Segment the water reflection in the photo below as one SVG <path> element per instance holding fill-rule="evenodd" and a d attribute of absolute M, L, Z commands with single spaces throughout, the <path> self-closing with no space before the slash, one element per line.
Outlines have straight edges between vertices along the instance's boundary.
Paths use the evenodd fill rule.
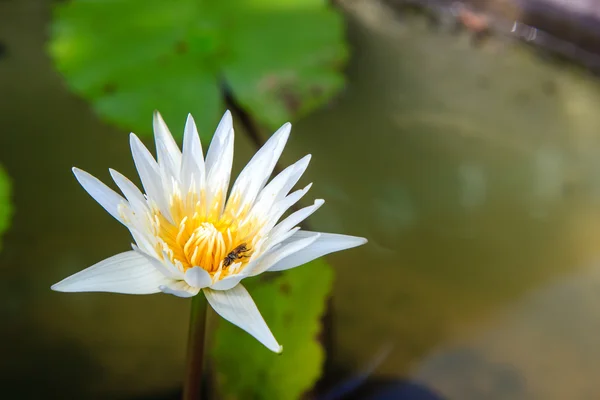
<path fill-rule="evenodd" d="M 464 163 L 459 166 L 458 171 L 458 177 L 460 189 L 460 205 L 469 211 L 471 211 L 482 205 L 485 201 L 486 197 L 486 178 L 483 168 L 477 165 Z"/>
<path fill-rule="evenodd" d="M 418 221 L 419 216 L 418 211 L 409 191 L 398 182 L 390 182 L 372 195 L 374 196 L 369 208 L 376 211 L 374 224 L 378 227 L 375 237 L 375 244 L 381 244 L 389 248 L 393 248 L 393 244 L 386 241 L 386 239 L 399 237 L 408 232 Z"/>
<path fill-rule="evenodd" d="M 547 284 L 489 318 L 482 327 L 474 328 L 462 338 L 453 343 L 442 345 L 418 363 L 412 374 L 413 378 L 432 387 L 449 398 L 472 399 L 563 399 L 567 398 L 592 399 L 599 395 L 595 378 L 600 367 L 597 332 L 600 325 L 597 309 L 600 299 L 600 264 L 596 263 L 593 267 Z"/>
<path fill-rule="evenodd" d="M 536 218 L 544 218 L 552 205 L 560 201 L 567 191 L 565 179 L 565 161 L 562 153 L 556 148 L 543 147 L 533 152 L 532 163 L 533 175 L 532 179 L 533 183 L 532 192 L 532 208 L 531 215 Z"/>
<path fill-rule="evenodd" d="M 320 230 L 334 229 L 328 222 L 335 221 L 372 239 L 361 255 L 331 257 L 338 269 L 335 303 L 338 319 L 336 356 L 339 363 L 361 365 L 390 337 L 401 343 L 378 371 L 382 375 L 403 378 L 441 343 L 460 336 L 547 281 L 578 270 L 597 257 L 596 242 L 600 217 L 597 198 L 599 137 L 591 132 L 600 124 L 598 117 L 586 111 L 600 100 L 599 85 L 578 72 L 554 66 L 515 47 L 511 43 L 493 40 L 474 50 L 465 34 L 452 37 L 433 31 L 423 20 L 406 18 L 396 21 L 396 28 L 373 27 L 377 13 L 368 14 L 369 22 L 353 10 L 353 39 L 356 45 L 348 91 L 337 106 L 299 124 L 303 149 L 318 141 L 314 168 L 333 176 L 339 196 L 315 223 Z M 456 391 L 439 391 L 450 398 L 480 398 L 485 389 L 490 398 L 530 398 L 524 383 L 530 377 L 512 369 L 508 360 L 491 367 L 496 377 L 483 383 L 468 383 L 469 374 L 487 361 L 480 354 L 459 355 L 451 363 L 440 362 L 427 385 L 439 390 L 446 377 L 456 383 Z M 556 384 L 569 388 L 572 383 L 557 380 Z M 388 23 L 390 15 L 385 13 L 380 25 Z M 344 132 L 341 144 L 338 135 L 324 132 Z M 325 195 L 330 189 L 316 187 Z M 339 164 L 331 167 L 332 156 Z M 452 373 L 461 365 L 463 372 Z"/>

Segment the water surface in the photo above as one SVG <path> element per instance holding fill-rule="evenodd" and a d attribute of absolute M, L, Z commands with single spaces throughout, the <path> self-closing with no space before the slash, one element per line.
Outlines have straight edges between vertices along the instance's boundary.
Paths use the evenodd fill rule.
<path fill-rule="evenodd" d="M 359 370 L 386 344 L 393 343 L 393 351 L 375 371 L 375 376 L 419 381 L 449 399 L 532 399 L 597 398 L 600 394 L 595 384 L 599 367 L 595 353 L 600 344 L 597 287 L 600 283 L 597 243 L 600 231 L 599 84 L 577 68 L 555 64 L 510 41 L 494 39 L 476 48 L 466 33 L 454 34 L 433 27 L 420 17 L 396 18 L 375 9 L 348 8 L 349 38 L 353 51 L 346 90 L 331 105 L 296 123 L 283 162 L 290 163 L 310 152 L 314 158 L 305 180 L 315 182 L 312 196 L 326 198 L 326 205 L 310 220 L 315 229 L 366 236 L 370 245 L 329 257 L 337 272 L 334 294 L 333 364 Z M 30 397 L 51 392 L 80 398 L 133 396 L 166 391 L 179 385 L 182 372 L 188 310 L 186 301 L 170 296 L 72 295 L 50 292 L 50 284 L 114 253 L 128 250 L 129 234 L 85 194 L 69 171 L 74 164 L 108 181 L 108 166 L 134 177 L 126 133 L 99 121 L 85 102 L 68 92 L 44 51 L 50 4 L 41 0 L 0 2 L 0 38 L 6 45 L 6 56 L 0 60 L 0 159 L 13 179 L 16 213 L 0 254 L 0 317 L 6 322 L 0 331 L 10 363 L 0 363 L 4 387 Z M 253 152 L 251 143 L 238 133 L 236 172 Z"/>

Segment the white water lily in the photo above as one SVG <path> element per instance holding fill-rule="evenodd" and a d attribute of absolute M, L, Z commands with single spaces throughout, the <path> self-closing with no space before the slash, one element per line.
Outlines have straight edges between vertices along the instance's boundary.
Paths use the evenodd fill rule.
<path fill-rule="evenodd" d="M 167 293 L 182 297 L 192 297 L 202 290 L 213 309 L 224 318 L 248 332 L 272 351 L 280 352 L 281 348 L 267 326 L 250 295 L 240 283 L 242 279 L 268 271 L 280 271 L 296 267 L 329 253 L 357 246 L 367 242 L 364 238 L 299 230 L 297 225 L 320 207 L 325 201 L 316 199 L 313 205 L 300 209 L 278 223 L 284 213 L 304 196 L 311 186 L 289 193 L 309 165 L 310 156 L 306 156 L 281 172 L 267 184 L 289 136 L 291 126 L 288 122 L 278 130 L 255 155 L 240 174 L 227 198 L 233 155 L 234 132 L 230 113 L 226 112 L 219 124 L 205 159 L 194 120 L 188 115 L 181 152 L 161 116 L 157 111 L 153 120 L 157 155 L 157 161 L 134 133 L 130 137 L 132 155 L 144 189 L 145 195 L 127 178 L 111 169 L 110 174 L 125 197 L 118 194 L 87 172 L 74 168 L 74 173 L 81 186 L 112 216 L 128 228 L 135 242 L 133 250 L 115 255 L 71 276 L 52 286 L 53 290 L 65 292 L 85 292 L 98 291 L 135 294 Z"/>

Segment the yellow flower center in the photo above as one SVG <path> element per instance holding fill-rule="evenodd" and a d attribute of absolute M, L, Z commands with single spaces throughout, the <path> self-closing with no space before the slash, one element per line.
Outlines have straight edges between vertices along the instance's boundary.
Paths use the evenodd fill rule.
<path fill-rule="evenodd" d="M 166 255 L 172 263 L 182 268 L 184 273 L 188 268 L 201 267 L 212 275 L 217 274 L 221 278 L 243 269 L 254 250 L 254 245 L 257 241 L 258 224 L 254 223 L 246 218 L 247 210 L 234 218 L 228 210 L 235 209 L 235 205 L 230 202 L 224 213 L 220 212 L 222 202 L 214 200 L 212 210 L 206 210 L 205 202 L 198 200 L 196 195 L 190 193 L 184 201 L 178 194 L 171 197 L 170 205 L 171 221 L 164 217 L 158 209 L 152 209 L 152 220 L 157 240 L 156 247 L 158 255 Z"/>

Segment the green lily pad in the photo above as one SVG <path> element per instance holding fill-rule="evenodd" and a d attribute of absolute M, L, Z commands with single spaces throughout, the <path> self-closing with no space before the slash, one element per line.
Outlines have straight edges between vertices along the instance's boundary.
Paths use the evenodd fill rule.
<path fill-rule="evenodd" d="M 326 300 L 331 290 L 333 279 L 333 269 L 322 260 L 317 260 L 286 272 L 271 280 L 253 280 L 247 286 L 266 322 L 283 348 L 283 353 L 278 355 L 269 351 L 255 339 L 232 324 L 221 321 L 215 335 L 215 344 L 213 350 L 220 398 L 231 399 L 264 399 L 295 400 L 312 387 L 320 375 L 325 353 L 317 338 L 321 330 L 321 318 L 325 310 Z"/>
<path fill-rule="evenodd" d="M 8 176 L 2 167 L 0 167 L 0 236 L 9 228 L 12 214 L 11 193 L 11 189 L 10 180 Z M 0 243 L 0 250 L 1 248 L 1 241 Z"/>
<path fill-rule="evenodd" d="M 346 58 L 341 16 L 321 0 L 241 0 L 226 2 L 203 2 L 195 0 L 172 2 L 149 0 L 142 2 L 131 0 L 115 1 L 73 0 L 56 6 L 50 48 L 57 67 L 73 90 L 91 102 L 100 116 L 120 126 L 143 134 L 150 132 L 149 116 L 156 108 L 162 113 L 176 135 L 180 135 L 188 111 L 194 115 L 203 139 L 209 139 L 223 111 L 223 85 L 232 91 L 235 98 L 261 122 L 272 128 L 303 115 L 324 103 L 343 86 L 343 77 L 339 70 Z"/>
<path fill-rule="evenodd" d="M 344 85 L 344 78 L 339 72 L 348 55 L 343 40 L 343 21 L 339 15 L 326 7 L 323 0 L 289 0 L 285 2 L 270 0 L 241 1 L 245 6 L 236 13 L 232 34 L 235 38 L 231 43 L 231 61 L 224 66 L 224 76 L 238 100 L 262 122 L 273 128 L 288 120 L 304 115 L 329 100 Z"/>

